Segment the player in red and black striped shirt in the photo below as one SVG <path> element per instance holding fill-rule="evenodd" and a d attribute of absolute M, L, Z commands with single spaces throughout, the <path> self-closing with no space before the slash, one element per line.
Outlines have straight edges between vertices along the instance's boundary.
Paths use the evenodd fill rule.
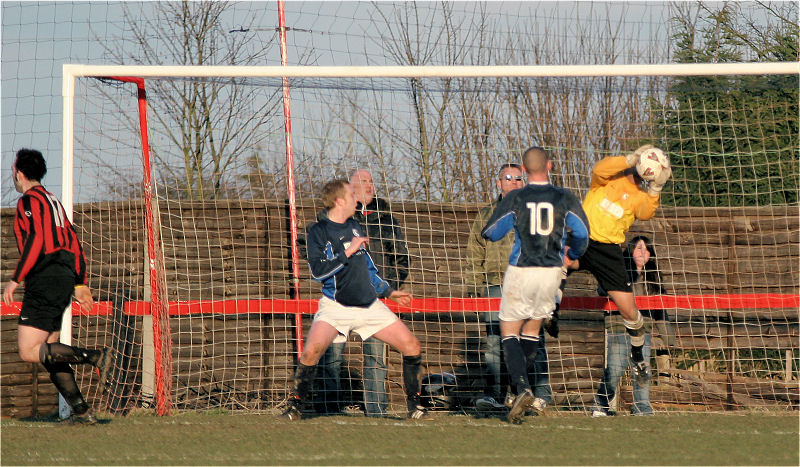
<path fill-rule="evenodd" d="M 66 401 L 70 404 L 73 414 L 70 419 L 73 423 L 92 424 L 98 422 L 76 385 L 73 371 L 69 364 L 90 364 L 100 368 L 100 383 L 106 385 L 113 358 L 111 349 L 93 350 L 70 346 L 59 343 L 62 316 L 73 296 L 89 312 L 95 303 L 86 282 L 86 268 L 84 255 L 76 233 L 59 200 L 40 184 L 47 170 L 43 155 L 37 150 L 20 149 L 11 170 L 16 190 L 23 194 L 18 202 L 14 226 L 17 243 L 21 256 L 12 278 L 3 291 L 3 300 L 9 306 L 13 300 L 13 294 L 21 282 L 26 282 L 19 320 L 18 333 L 19 355 L 26 362 L 41 362 L 50 374 L 50 378 Z"/>

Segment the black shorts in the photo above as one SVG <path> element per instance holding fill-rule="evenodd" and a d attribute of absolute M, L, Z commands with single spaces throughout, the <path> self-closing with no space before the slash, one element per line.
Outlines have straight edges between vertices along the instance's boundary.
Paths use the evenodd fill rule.
<path fill-rule="evenodd" d="M 619 245 L 615 244 L 597 242 L 590 239 L 588 246 L 584 254 L 579 261 L 579 270 L 586 270 L 592 273 L 597 280 L 600 286 L 606 291 L 613 291 L 632 292 L 632 287 L 628 278 L 622 250 Z"/>
<path fill-rule="evenodd" d="M 66 308 L 71 303 L 74 291 L 75 281 L 75 274 L 66 266 L 53 264 L 25 279 L 25 289 L 18 324 L 24 325 L 50 332 L 60 331 L 62 316 Z"/>

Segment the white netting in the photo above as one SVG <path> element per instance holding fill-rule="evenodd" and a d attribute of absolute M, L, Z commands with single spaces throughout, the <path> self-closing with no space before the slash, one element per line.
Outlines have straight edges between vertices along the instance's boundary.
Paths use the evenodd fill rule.
<path fill-rule="evenodd" d="M 673 92 L 677 79 L 630 78 L 290 79 L 296 186 L 302 255 L 304 229 L 320 212 L 319 187 L 330 178 L 347 177 L 355 168 L 367 168 L 375 178 L 377 196 L 392 203 L 392 212 L 401 224 L 410 257 L 409 277 L 403 287 L 421 298 L 404 317 L 422 341 L 427 374 L 446 372 L 457 375 L 459 402 L 466 407 L 486 386 L 486 324 L 460 300 L 442 303 L 433 298 L 466 297 L 467 234 L 479 207 L 496 196 L 497 167 L 515 161 L 527 145 L 541 145 L 551 150 L 556 167 L 552 182 L 585 194 L 593 161 L 634 148 L 642 141 L 653 141 L 672 153 L 675 178 L 662 195 L 672 206 L 663 206 L 653 220 L 635 224 L 630 235 L 645 234 L 653 240 L 666 290 L 689 301 L 668 307 L 676 337 L 668 349 L 655 330 L 654 349 L 666 349 L 671 361 L 650 397 L 657 408 L 773 405 L 791 398 L 789 381 L 765 384 L 763 378 L 785 377 L 795 315 L 777 299 L 762 296 L 763 303 L 728 306 L 711 298 L 770 293 L 796 293 L 790 259 L 768 253 L 796 231 L 797 218 L 789 215 L 793 181 L 764 176 L 766 193 L 732 190 L 745 179 L 726 181 L 727 205 L 752 204 L 753 208 L 704 208 L 692 199 L 705 196 L 701 177 L 691 178 L 697 169 L 712 172 L 716 165 L 698 166 L 701 155 L 673 147 L 656 134 L 669 131 L 669 118 L 694 118 L 696 114 L 668 103 L 688 99 Z M 275 110 L 264 117 L 257 147 L 225 155 L 231 162 L 207 192 L 186 188 L 186 179 L 172 176 L 185 154 L 164 135 L 180 126 L 151 127 L 150 142 L 159 159 L 153 165 L 165 269 L 163 278 L 171 308 L 174 402 L 178 408 L 224 407 L 266 409 L 280 401 L 288 389 L 298 335 L 289 309 L 268 300 L 293 298 L 286 196 L 283 113 Z M 589 405 L 602 372 L 604 348 L 599 300 L 570 306 L 570 297 L 596 295 L 594 279 L 581 272 L 568 280 L 561 335 L 548 343 L 554 406 L 579 410 Z M 226 95 L 234 94 L 228 87 L 244 88 L 252 98 L 227 119 L 249 120 L 280 92 L 280 79 L 180 79 L 198 95 L 207 85 Z M 359 343 L 347 347 L 339 406 L 360 404 L 363 370 Z M 75 103 L 115 105 L 116 97 L 105 98 L 109 83 L 81 78 Z M 87 131 L 76 136 L 76 154 L 105 154 L 102 140 L 130 138 L 113 136 L 108 126 L 99 133 Z M 402 407 L 398 353 L 388 353 L 390 410 Z M 315 299 L 320 291 L 301 259 L 300 298 Z M 584 95 L 585 106 L 547 113 L 563 95 Z M 786 103 L 764 103 L 759 112 L 790 119 Z M 757 171 L 758 154 L 734 154 L 743 171 Z M 99 176 L 84 188 L 82 178 L 76 182 L 76 196 L 96 190 Z M 158 91 L 148 94 L 149 112 L 162 112 Z M 754 129 L 775 125 L 771 120 L 731 122 Z M 231 107 L 222 105 L 204 110 L 212 122 Z M 90 129 L 91 114 L 76 110 L 76 120 Z M 764 340 L 774 332 L 776 349 L 771 350 Z M 594 128 L 616 128 L 597 137 Z M 743 390 L 723 389 L 729 380 Z M 695 134 L 693 145 L 709 144 Z M 206 308 L 190 305 L 198 300 L 207 301 Z M 603 112 L 610 101 L 617 113 Z M 747 384 L 766 386 L 754 393 Z M 99 111 L 104 126 L 109 111 Z M 207 131 L 220 131 L 220 125 L 210 125 Z M 99 167 L 89 156 L 86 166 Z M 710 267 L 721 260 L 723 269 Z"/>
<path fill-rule="evenodd" d="M 759 77 L 425 78 L 291 78 L 290 83 L 300 255 L 304 229 L 320 211 L 319 189 L 324 182 L 364 167 L 373 173 L 377 196 L 390 202 L 407 242 L 411 265 L 404 288 L 418 296 L 413 313 L 401 314 L 423 343 L 424 375 L 448 372 L 458 376 L 457 400 L 468 410 L 487 385 L 486 349 L 485 302 L 466 299 L 466 241 L 477 210 L 497 196 L 497 169 L 534 143 L 546 147 L 554 157 L 553 182 L 585 195 L 593 162 L 651 141 L 671 154 L 674 171 L 654 220 L 635 223 L 627 238 L 643 233 L 653 240 L 669 301 L 665 305 L 676 335 L 669 347 L 656 330 L 652 347 L 668 351 L 669 368 L 655 360 L 651 400 L 656 410 L 719 410 L 732 407 L 798 407 L 798 202 L 797 75 Z M 179 409 L 273 410 L 288 394 L 298 345 L 293 288 L 281 80 L 277 78 L 169 78 L 145 79 L 159 258 L 164 263 L 156 278 L 171 313 L 160 322 L 170 330 L 160 370 L 171 376 L 170 403 Z M 564 64 L 663 63 L 673 59 L 675 22 L 664 23 L 663 17 L 681 17 L 681 9 L 657 4 L 563 5 L 549 9 L 516 2 L 491 11 L 478 4 L 317 4 L 287 3 L 290 63 L 380 65 L 469 64 Z M 153 404 L 158 385 L 149 302 L 151 298 L 142 181 L 142 147 L 135 85 L 86 77 L 76 80 L 74 123 L 74 218 L 87 252 L 91 282 L 102 305 L 98 314 L 74 316 L 74 339 L 87 346 L 112 345 L 119 353 L 110 396 L 94 390 L 90 372 L 79 372 L 79 381 L 96 407 L 120 411 Z M 48 6 L 3 3 L 4 74 L 19 76 L 3 107 L 5 148 L 35 146 L 47 153 L 51 173 L 45 185 L 59 193 L 60 62 L 168 64 L 278 64 L 274 4 L 232 4 L 219 10 L 209 34 L 217 39 L 217 55 L 173 47 L 185 31 L 171 26 L 165 35 L 159 4 L 143 4 L 142 21 L 131 21 L 114 5 Z M 589 409 L 605 362 L 602 305 L 591 276 L 581 273 L 570 276 L 558 340 L 547 335 L 553 406 L 567 410 Z M 339 408 L 363 403 L 361 344 L 354 337 L 346 347 L 340 392 L 318 392 Z M 21 78 L 47 40 L 55 51 L 45 93 Z M 387 387 L 392 413 L 404 410 L 399 354 L 389 350 Z M 7 279 L 16 259 L 9 209 L 3 210 L 3 275 Z M 301 256 L 299 291 L 302 300 L 317 299 L 319 292 Z M 83 45 L 104 37 L 104 52 L 70 50 L 58 56 L 64 35 Z M 42 38 L 24 27 L 35 12 L 36 24 L 49 24 L 52 35 Z M 630 404 L 630 379 L 623 379 L 622 404 Z M 78 27 L 66 34 L 59 18 L 71 18 Z M 8 207 L 16 198 L 4 183 L 3 204 Z M 300 309 L 313 313 L 315 305 L 301 301 Z M 306 332 L 312 314 L 304 313 L 303 328 Z M 7 52 L 7 44 L 17 44 L 16 56 Z M 188 4 L 201 12 L 207 4 Z"/>

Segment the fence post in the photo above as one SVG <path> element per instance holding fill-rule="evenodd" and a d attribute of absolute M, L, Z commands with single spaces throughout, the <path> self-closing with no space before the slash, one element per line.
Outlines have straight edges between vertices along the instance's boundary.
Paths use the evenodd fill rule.
<path fill-rule="evenodd" d="M 728 328 L 726 338 L 726 348 L 724 352 L 727 354 L 726 361 L 726 396 L 725 410 L 732 410 L 736 408 L 736 404 L 733 395 L 733 380 L 736 355 L 735 349 L 734 322 L 733 312 L 729 309 L 728 314 Z M 725 264 L 726 278 L 726 293 L 732 295 L 738 267 L 735 246 L 735 226 L 733 220 L 733 210 L 729 215 L 731 216 L 727 238 L 728 248 L 728 257 Z"/>
<path fill-rule="evenodd" d="M 38 383 L 39 363 L 31 363 L 32 371 L 32 378 L 33 376 L 32 385 L 32 401 L 31 416 L 33 417 L 38 416 L 38 400 L 39 392 Z"/>

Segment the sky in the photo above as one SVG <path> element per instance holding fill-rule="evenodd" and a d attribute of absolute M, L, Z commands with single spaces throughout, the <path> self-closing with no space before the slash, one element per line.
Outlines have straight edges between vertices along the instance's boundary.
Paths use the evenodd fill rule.
<path fill-rule="evenodd" d="M 42 150 L 50 168 L 44 184 L 56 194 L 61 193 L 61 66 L 66 63 L 108 64 L 114 62 L 100 44 L 107 43 L 122 48 L 135 46 L 123 17 L 122 4 L 114 2 L 22 2 L 2 1 L 0 8 L 2 22 L 1 79 L 0 96 L 2 139 L 1 163 L 2 193 L 0 206 L 12 206 L 17 197 L 11 184 L 10 167 L 14 152 L 21 147 L 32 147 Z M 559 33 L 568 36 L 577 28 L 594 27 L 603 28 L 606 23 L 616 24 L 623 50 L 653 49 L 652 57 L 629 58 L 657 63 L 664 56 L 666 3 L 658 2 L 490 2 L 482 4 L 471 2 L 456 2 L 451 5 L 456 19 L 468 18 L 479 7 L 490 17 L 488 32 L 517 28 L 532 34 L 545 34 L 547 27 L 557 23 Z M 289 34 L 288 55 L 290 64 L 336 65 L 395 64 L 380 44 L 384 32 L 380 25 L 408 12 L 407 5 L 397 8 L 391 3 L 323 2 L 286 2 L 287 25 L 293 29 Z M 228 31 L 244 28 L 259 41 L 276 41 L 277 2 L 234 2 L 223 20 Z M 420 27 L 417 32 L 434 29 L 438 21 L 435 3 L 421 3 L 420 8 Z M 127 2 L 140 19 L 152 15 L 156 2 Z M 274 65 L 281 64 L 278 49 L 274 46 L 262 64 Z M 433 53 L 428 63 L 437 65 L 442 58 Z M 468 34 L 469 22 L 460 25 L 460 34 Z M 626 57 L 617 57 L 618 63 L 626 63 Z M 569 50 L 563 59 L 569 61 Z"/>

